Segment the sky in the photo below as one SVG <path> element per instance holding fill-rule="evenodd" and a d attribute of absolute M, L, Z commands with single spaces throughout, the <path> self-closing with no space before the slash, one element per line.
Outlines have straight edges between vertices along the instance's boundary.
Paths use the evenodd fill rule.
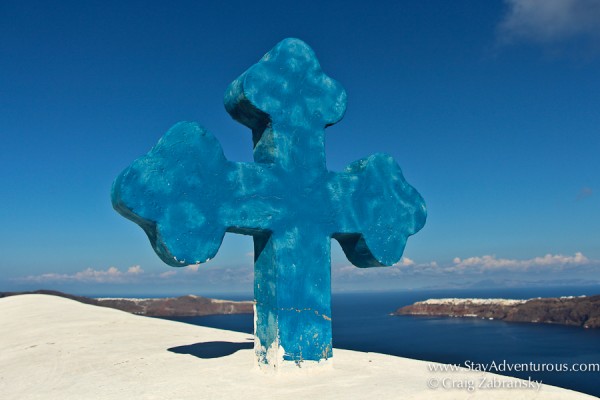
<path fill-rule="evenodd" d="M 0 8 L 0 291 L 48 288 L 76 293 L 122 295 L 252 292 L 252 237 L 227 234 L 216 258 L 203 265 L 177 269 L 165 266 L 155 254 L 141 229 L 112 210 L 110 192 L 114 178 L 135 159 L 145 154 L 172 125 L 179 121 L 197 121 L 218 138 L 229 160 L 252 162 L 251 132 L 225 113 L 223 98 L 225 87 L 285 37 L 301 38 L 313 48 L 325 72 L 346 88 L 348 104 L 344 120 L 326 130 L 327 167 L 337 172 L 356 160 L 377 152 L 389 153 L 399 163 L 408 182 L 425 198 L 429 218 L 423 230 L 409 239 L 402 261 L 392 267 L 360 269 L 349 264 L 335 240 L 332 245 L 332 286 L 334 291 L 361 291 L 600 284 L 600 0 L 394 1 L 339 1 L 317 2 L 259 1 L 198 2 L 194 1 L 1 1 Z"/>

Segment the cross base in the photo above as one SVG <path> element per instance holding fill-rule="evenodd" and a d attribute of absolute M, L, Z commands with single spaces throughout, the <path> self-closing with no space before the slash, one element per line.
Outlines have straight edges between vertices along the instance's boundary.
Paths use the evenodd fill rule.
<path fill-rule="evenodd" d="M 255 349 L 258 364 L 275 370 L 289 366 L 304 368 L 310 364 L 318 365 L 332 357 L 330 273 L 330 238 L 313 234 L 307 225 L 301 229 L 295 229 L 282 233 L 255 236 L 255 315 L 254 319 L 255 337 Z"/>

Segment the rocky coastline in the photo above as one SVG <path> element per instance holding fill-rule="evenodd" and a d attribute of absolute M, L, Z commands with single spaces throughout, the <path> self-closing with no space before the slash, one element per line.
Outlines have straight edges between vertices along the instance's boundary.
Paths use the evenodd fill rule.
<path fill-rule="evenodd" d="M 600 295 L 589 296 L 550 298 L 537 298 L 525 300 L 495 299 L 431 299 L 414 303 L 397 309 L 392 315 L 434 316 L 457 317 L 468 317 L 515 322 L 544 323 L 577 326 L 588 328 L 600 328 Z"/>

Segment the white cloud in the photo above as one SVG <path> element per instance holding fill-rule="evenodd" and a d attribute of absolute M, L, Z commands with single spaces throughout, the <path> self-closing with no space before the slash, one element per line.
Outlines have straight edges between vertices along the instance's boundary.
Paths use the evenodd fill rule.
<path fill-rule="evenodd" d="M 544 256 L 524 260 L 500 258 L 492 255 L 486 255 L 479 257 L 470 257 L 465 259 L 461 259 L 457 257 L 453 259 L 453 266 L 447 268 L 447 271 L 464 271 L 468 270 L 472 271 L 477 270 L 481 271 L 490 270 L 498 270 L 502 269 L 509 270 L 526 270 L 547 267 L 553 267 L 562 268 L 570 266 L 585 265 L 590 264 L 591 260 L 589 259 L 580 252 L 576 252 L 573 256 L 557 255 L 547 254 Z"/>
<path fill-rule="evenodd" d="M 435 261 L 424 263 L 418 263 L 408 258 L 404 258 L 394 266 L 381 268 L 358 268 L 352 265 L 335 266 L 331 269 L 335 280 L 348 281 L 356 281 L 362 279 L 391 279 L 397 277 L 415 276 L 420 275 L 424 276 L 439 275 L 466 274 L 470 273 L 477 274 L 488 272 L 521 272 L 547 270 L 556 272 L 580 266 L 593 266 L 600 265 L 600 261 L 590 259 L 580 252 L 577 252 L 573 255 L 548 254 L 541 256 L 522 260 L 518 259 L 500 258 L 493 255 L 470 257 L 462 259 L 456 256 L 451 263 L 440 264 Z"/>
<path fill-rule="evenodd" d="M 417 263 L 413 260 L 407 257 L 403 257 L 399 262 L 393 265 L 389 271 L 389 267 L 383 269 L 389 272 L 394 273 L 396 272 L 390 272 L 396 269 L 402 269 L 406 271 L 423 271 L 429 269 L 438 267 L 438 262 L 434 261 L 426 263 Z"/>
<path fill-rule="evenodd" d="M 240 285 L 246 285 L 251 288 L 254 277 L 253 264 L 247 264 L 237 267 L 227 267 L 216 265 L 193 264 L 182 268 L 171 269 L 157 274 L 150 275 L 146 278 L 152 279 L 154 278 L 165 279 L 169 279 L 173 282 L 183 282 L 187 283 L 194 282 L 198 282 L 202 284 L 221 286 L 227 286 L 236 287 Z"/>
<path fill-rule="evenodd" d="M 407 257 L 403 257 L 400 262 L 399 264 L 403 266 L 411 266 L 415 265 L 415 262 L 409 258 Z"/>
<path fill-rule="evenodd" d="M 416 273 L 425 273 L 432 269 L 436 269 L 438 265 L 436 262 L 418 264 L 410 258 L 403 258 L 397 263 L 388 267 L 360 268 L 353 265 L 332 266 L 333 281 L 350 281 L 364 279 L 370 279 L 374 280 L 383 279 L 387 279 L 415 274 Z"/>
<path fill-rule="evenodd" d="M 200 266 L 199 264 L 191 264 L 193 265 L 189 265 L 183 268 L 187 272 L 197 272 Z"/>
<path fill-rule="evenodd" d="M 504 0 L 509 10 L 498 26 L 499 41 L 506 44 L 518 41 L 523 41 L 546 44 L 559 42 L 577 37 L 586 37 L 595 41 L 600 40 L 600 0 Z"/>
<path fill-rule="evenodd" d="M 31 275 L 18 279 L 24 281 L 41 283 L 48 282 L 73 282 L 96 283 L 114 283 L 130 281 L 132 277 L 133 277 L 143 274 L 143 269 L 138 265 L 136 265 L 131 267 L 125 272 L 120 271 L 119 269 L 113 266 L 105 270 L 98 270 L 90 268 L 71 274 L 48 273 L 37 275 Z"/>
<path fill-rule="evenodd" d="M 173 270 L 169 270 L 161 273 L 159 275 L 160 278 L 169 278 L 177 274 L 177 271 Z"/>
<path fill-rule="evenodd" d="M 136 265 L 129 268 L 128 269 L 127 273 L 130 274 L 136 275 L 140 274 L 144 272 L 140 265 Z"/>
<path fill-rule="evenodd" d="M 81 271 L 70 273 L 55 273 L 55 272 L 11 278 L 13 282 L 46 285 L 54 285 L 51 287 L 62 287 L 59 285 L 84 284 L 105 284 L 146 285 L 152 287 L 167 285 L 171 288 L 182 286 L 188 287 L 192 285 L 200 290 L 242 290 L 252 290 L 254 278 L 253 264 L 245 264 L 241 266 L 227 267 L 216 265 L 212 266 L 206 265 L 192 265 L 182 268 L 160 268 L 155 271 L 146 271 L 138 264 L 125 269 L 120 269 L 116 267 L 111 267 L 104 269 L 87 268 Z"/>

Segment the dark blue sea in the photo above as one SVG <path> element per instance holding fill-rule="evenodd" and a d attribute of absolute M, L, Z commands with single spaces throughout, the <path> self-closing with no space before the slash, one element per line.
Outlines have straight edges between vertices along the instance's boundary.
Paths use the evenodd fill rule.
<path fill-rule="evenodd" d="M 600 294 L 600 287 L 519 289 L 413 291 L 386 293 L 360 293 L 334 294 L 332 299 L 333 347 L 366 352 L 375 352 L 429 361 L 458 364 L 473 363 L 508 363 L 561 364 L 600 363 L 600 329 L 590 329 L 555 325 L 506 322 L 471 318 L 450 318 L 403 316 L 393 316 L 389 314 L 399 307 L 429 298 L 456 297 L 504 298 L 523 299 L 535 297 L 549 297 Z M 537 381 L 594 395 L 600 396 L 600 370 L 595 372 L 513 372 L 504 374 Z M 253 333 L 253 315 L 229 315 L 218 316 L 174 318 L 170 319 L 193 324 L 248 333 Z M 226 296 L 233 300 L 251 299 L 251 296 Z"/>

